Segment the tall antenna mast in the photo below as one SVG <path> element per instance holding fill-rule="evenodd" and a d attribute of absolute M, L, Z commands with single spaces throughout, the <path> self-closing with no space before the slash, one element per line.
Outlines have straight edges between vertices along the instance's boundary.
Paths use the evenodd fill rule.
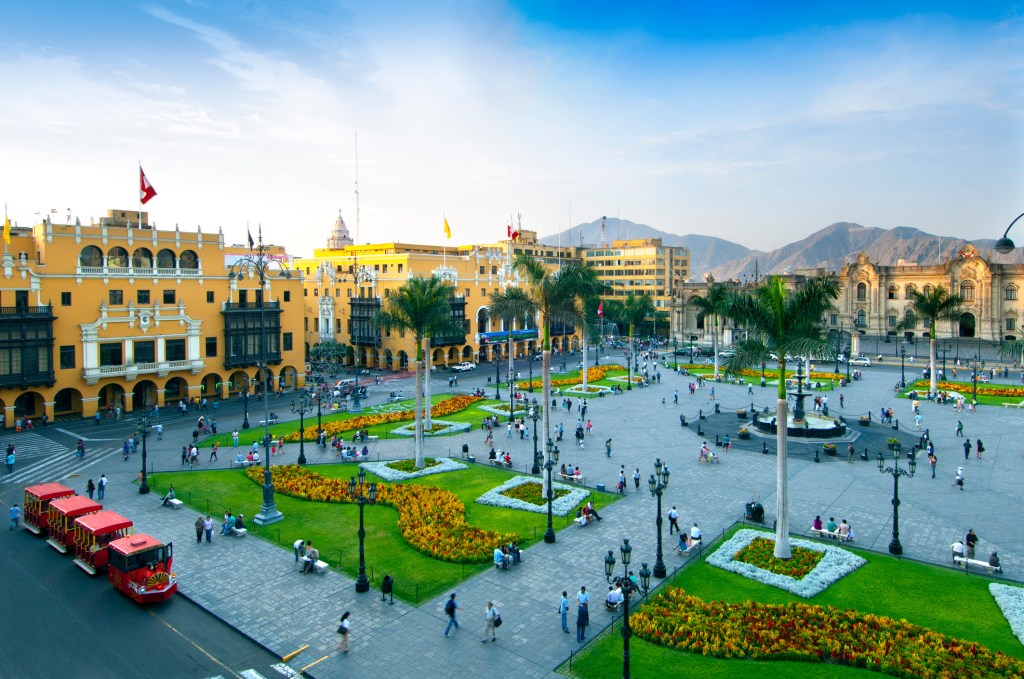
<path fill-rule="evenodd" d="M 606 243 L 606 234 L 605 230 L 606 222 L 606 216 L 602 216 L 601 229 L 600 243 L 601 247 L 605 247 Z"/>
<path fill-rule="evenodd" d="M 359 240 L 360 212 L 359 201 L 359 186 L 358 163 L 358 133 L 355 133 L 355 188 L 356 210 L 355 244 L 358 244 Z"/>

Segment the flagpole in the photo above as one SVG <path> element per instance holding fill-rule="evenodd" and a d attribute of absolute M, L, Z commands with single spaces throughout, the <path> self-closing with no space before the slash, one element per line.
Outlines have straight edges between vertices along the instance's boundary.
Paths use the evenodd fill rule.
<path fill-rule="evenodd" d="M 141 179 L 143 172 L 141 165 L 141 159 L 139 159 L 138 166 L 139 166 L 140 188 L 139 194 L 138 221 L 138 228 L 141 228 L 142 190 L 141 192 Z"/>

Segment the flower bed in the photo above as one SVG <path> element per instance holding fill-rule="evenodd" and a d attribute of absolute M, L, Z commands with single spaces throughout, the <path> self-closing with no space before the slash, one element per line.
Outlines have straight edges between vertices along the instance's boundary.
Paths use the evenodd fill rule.
<path fill-rule="evenodd" d="M 494 405 L 485 405 L 477 406 L 477 409 L 504 417 L 509 416 L 509 405 L 505 403 Z M 528 411 L 524 408 L 520 407 L 516 407 L 513 414 L 515 416 L 525 415 Z"/>
<path fill-rule="evenodd" d="M 587 369 L 587 376 L 588 382 L 594 382 L 606 378 L 608 372 L 613 371 L 623 371 L 626 369 L 616 365 L 606 365 L 602 366 L 593 366 Z M 570 378 L 566 378 L 552 379 L 551 386 L 568 386 L 582 383 L 582 376 L 578 376 Z M 517 389 L 527 389 L 532 385 L 530 381 L 516 382 Z M 543 388 L 543 380 L 541 378 L 532 380 L 532 384 L 534 388 Z"/>
<path fill-rule="evenodd" d="M 899 677 L 997 677 L 1024 676 L 1024 662 L 974 643 L 945 636 L 903 620 L 801 603 L 765 604 L 753 601 L 730 605 L 720 601 L 708 602 L 687 594 L 682 589 L 670 587 L 631 617 L 631 626 L 636 635 L 654 644 L 720 658 L 748 658 L 760 660 L 791 660 L 828 663 L 863 668 Z"/>
<path fill-rule="evenodd" d="M 756 537 L 743 548 L 733 555 L 735 560 L 781 575 L 788 576 L 798 580 L 803 578 L 815 568 L 823 556 L 823 552 L 796 547 L 792 547 L 792 559 L 784 560 L 775 558 L 773 552 L 776 541 L 761 537 Z"/>
<path fill-rule="evenodd" d="M 506 492 L 518 486 L 527 484 L 536 483 L 536 478 L 528 476 L 516 476 L 478 497 L 476 502 L 481 504 L 540 513 L 547 513 L 546 498 L 542 506 L 509 496 Z M 577 487 L 572 487 L 558 483 L 552 483 L 555 492 L 566 491 L 563 495 L 555 499 L 552 504 L 552 513 L 559 516 L 565 516 L 574 511 L 578 505 L 590 495 L 590 491 Z"/>
<path fill-rule="evenodd" d="M 863 558 L 835 546 L 826 546 L 798 539 L 791 540 L 791 546 L 824 553 L 816 566 L 799 580 L 791 576 L 774 573 L 751 564 L 736 560 L 734 556 L 756 538 L 762 538 L 774 542 L 774 535 L 747 529 L 739 531 L 707 559 L 707 563 L 750 579 L 779 588 L 804 598 L 810 598 L 825 590 L 831 585 L 866 563 Z"/>
<path fill-rule="evenodd" d="M 581 383 L 567 388 L 561 392 L 564 394 L 594 395 L 600 393 L 608 393 L 612 391 L 611 388 L 601 385 L 594 385 L 588 384 L 585 391 Z"/>
<path fill-rule="evenodd" d="M 1008 586 L 992 582 L 989 586 L 989 590 L 1010 626 L 1015 636 L 1024 644 L 1024 588 Z"/>
<path fill-rule="evenodd" d="M 1011 397 L 1019 398 L 1024 397 L 1024 388 L 1020 387 L 985 385 L 979 383 L 977 387 L 977 395 Z M 936 388 L 940 391 L 955 391 L 966 388 L 964 384 L 944 381 L 939 381 Z M 917 381 L 912 386 L 921 388 L 927 390 L 929 387 L 929 383 L 922 381 Z"/>
<path fill-rule="evenodd" d="M 415 549 L 433 558 L 454 563 L 486 563 L 492 558 L 494 545 L 507 543 L 520 538 L 514 533 L 504 533 L 486 530 L 468 525 L 465 520 L 465 506 L 455 494 L 439 488 L 414 484 L 382 484 L 377 485 L 377 503 L 395 508 L 399 512 L 398 526 L 403 538 Z M 347 481 L 323 477 L 296 465 L 275 467 L 274 481 L 277 491 L 294 497 L 319 502 L 354 503 L 349 494 Z M 246 475 L 256 483 L 263 484 L 263 470 L 255 466 L 246 470 Z"/>
<path fill-rule="evenodd" d="M 472 426 L 468 423 L 450 422 L 435 419 L 432 421 L 430 430 L 424 428 L 424 436 L 440 436 L 470 431 Z M 390 433 L 399 436 L 406 436 L 411 437 L 415 436 L 415 421 L 392 429 Z"/>
<path fill-rule="evenodd" d="M 371 427 L 375 425 L 415 420 L 415 410 L 402 410 L 393 412 L 380 412 L 327 423 L 322 426 L 328 437 L 346 432 Z M 483 397 L 468 395 L 461 395 L 446 399 L 432 406 L 431 411 L 431 417 L 443 417 L 464 410 L 474 403 L 480 401 Z M 304 440 L 315 440 L 317 435 L 316 425 L 304 429 Z M 285 440 L 291 442 L 299 442 L 299 431 L 285 435 Z"/>
<path fill-rule="evenodd" d="M 396 482 L 436 474 L 467 469 L 467 465 L 448 458 L 425 458 L 426 466 L 422 469 L 416 469 L 414 460 L 403 460 L 360 463 L 360 467 L 375 474 L 386 481 Z"/>
<path fill-rule="evenodd" d="M 543 492 L 543 487 L 541 483 L 535 482 L 529 482 L 510 488 L 502 493 L 507 497 L 523 501 L 536 506 L 542 506 L 546 507 L 547 499 Z M 568 494 L 568 489 L 555 488 L 553 491 L 555 500 Z"/>

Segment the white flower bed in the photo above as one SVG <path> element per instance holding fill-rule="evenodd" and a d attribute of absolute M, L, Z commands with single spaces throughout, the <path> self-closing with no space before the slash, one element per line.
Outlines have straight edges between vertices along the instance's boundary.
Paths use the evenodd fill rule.
<path fill-rule="evenodd" d="M 607 393 L 612 391 L 610 387 L 599 385 L 587 384 L 587 391 L 583 390 L 582 384 L 578 384 L 569 387 L 563 390 L 563 393 L 576 394 L 586 396 L 591 395 L 595 395 L 602 392 Z"/>
<path fill-rule="evenodd" d="M 509 409 L 507 404 L 502 404 L 497 406 L 485 405 L 477 406 L 478 409 L 494 414 L 505 417 L 509 416 Z M 528 411 L 524 408 L 517 406 L 514 412 L 514 415 L 525 415 Z"/>
<path fill-rule="evenodd" d="M 626 376 L 613 376 L 608 378 L 608 379 L 619 382 L 628 383 L 630 379 Z M 644 377 L 633 374 L 633 380 L 634 384 L 642 381 Z"/>
<path fill-rule="evenodd" d="M 858 568 L 867 563 L 865 559 L 836 546 L 823 545 L 798 539 L 790 539 L 792 546 L 825 553 L 814 569 L 800 580 L 787 576 L 776 574 L 744 562 L 734 560 L 733 556 L 757 537 L 774 540 L 773 534 L 747 529 L 739 531 L 707 559 L 707 563 L 767 585 L 771 585 L 805 598 L 813 597 Z"/>
<path fill-rule="evenodd" d="M 478 497 L 476 502 L 481 504 L 540 513 L 547 513 L 547 504 L 537 505 L 503 495 L 504 491 L 531 482 L 541 482 L 537 478 L 529 476 L 516 476 Z M 591 495 L 587 490 L 558 483 L 553 483 L 553 488 L 557 490 L 568 490 L 569 493 L 555 499 L 552 503 L 552 513 L 559 516 L 565 516 L 572 512 L 578 504 Z"/>
<path fill-rule="evenodd" d="M 1017 638 L 1024 644 L 1024 588 L 991 583 L 989 586 L 989 590 Z"/>
<path fill-rule="evenodd" d="M 432 425 L 444 425 L 444 428 L 431 432 L 424 430 L 424 436 L 442 436 L 457 433 L 469 432 L 472 426 L 468 423 L 449 422 L 436 419 L 432 419 Z M 415 436 L 415 422 L 400 426 L 392 430 L 391 433 L 400 436 L 406 436 L 411 437 Z"/>
<path fill-rule="evenodd" d="M 412 472 L 404 472 L 387 466 L 390 461 L 371 462 L 361 463 L 359 467 L 373 473 L 386 481 L 394 482 L 441 473 L 467 469 L 466 465 L 449 458 L 435 458 L 440 464 Z"/>

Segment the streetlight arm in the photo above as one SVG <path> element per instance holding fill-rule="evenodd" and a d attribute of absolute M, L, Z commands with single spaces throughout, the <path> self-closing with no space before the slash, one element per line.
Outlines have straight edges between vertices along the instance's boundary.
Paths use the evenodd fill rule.
<path fill-rule="evenodd" d="M 1010 230 L 1018 220 L 1024 217 L 1024 213 L 1020 213 L 1007 227 L 1002 238 L 998 239 L 994 245 L 997 252 L 1004 254 L 1011 252 L 1015 249 L 1015 243 L 1007 236 Z"/>

